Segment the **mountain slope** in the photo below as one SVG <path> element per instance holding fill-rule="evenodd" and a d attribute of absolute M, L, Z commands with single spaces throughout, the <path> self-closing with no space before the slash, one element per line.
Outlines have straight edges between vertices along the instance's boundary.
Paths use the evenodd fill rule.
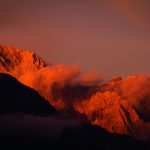
<path fill-rule="evenodd" d="M 81 113 L 85 113 L 93 125 L 97 125 L 102 127 L 106 129 L 108 131 L 112 133 L 125 134 L 136 136 L 134 130 L 134 124 L 135 124 L 140 120 L 136 112 L 132 109 L 128 103 L 116 94 L 112 92 L 108 92 L 102 93 L 98 92 L 92 96 L 90 100 L 88 100 L 81 102 L 76 103 L 75 107 L 77 111 L 78 111 Z"/>
<path fill-rule="evenodd" d="M 1 90 L 0 97 L 0 112 L 1 114 L 18 113 L 28 113 L 38 115 L 48 115 L 56 113 L 56 110 L 43 98 L 35 91 L 32 89 L 22 84 L 14 78 L 8 74 L 0 73 L 0 92 Z"/>
<path fill-rule="evenodd" d="M 79 149 L 83 149 L 106 150 L 130 150 L 137 149 L 141 150 L 141 149 L 145 150 L 149 149 L 149 147 L 148 143 L 145 142 L 145 143 L 128 136 L 124 135 L 111 134 L 107 132 L 103 129 L 97 126 L 93 126 L 86 124 L 83 125 L 77 128 L 71 129 L 66 129 L 61 138 L 60 143 L 55 146 L 59 148 L 69 149 L 73 149 L 74 150 Z"/>

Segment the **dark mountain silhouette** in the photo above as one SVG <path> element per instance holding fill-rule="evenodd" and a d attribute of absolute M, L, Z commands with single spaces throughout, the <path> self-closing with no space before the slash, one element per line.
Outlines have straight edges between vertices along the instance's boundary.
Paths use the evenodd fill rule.
<path fill-rule="evenodd" d="M 66 129 L 59 142 L 59 143 L 58 147 L 62 147 L 65 149 L 70 149 L 74 150 L 81 149 L 91 149 L 98 150 L 96 149 L 105 150 L 122 150 L 145 149 L 149 149 L 149 147 L 148 143 L 145 143 L 135 139 L 129 136 L 124 135 L 112 134 L 108 133 L 105 129 L 103 129 L 98 126 L 92 126 L 88 124 L 83 124 L 83 125 L 74 129 L 70 128 Z"/>
<path fill-rule="evenodd" d="M 57 112 L 56 111 L 44 98 L 43 98 L 35 91 L 32 89 L 22 84 L 16 79 L 10 75 L 2 73 L 0 73 L 0 112 L 1 114 L 16 113 L 28 113 L 38 115 L 49 115 Z"/>

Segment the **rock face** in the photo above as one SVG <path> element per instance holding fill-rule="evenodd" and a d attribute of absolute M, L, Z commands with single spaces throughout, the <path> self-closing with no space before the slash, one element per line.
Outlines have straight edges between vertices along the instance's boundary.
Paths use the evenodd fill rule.
<path fill-rule="evenodd" d="M 3 72 L 8 72 L 13 70 L 14 69 L 19 66 L 22 67 L 29 67 L 35 69 L 39 69 L 47 65 L 42 59 L 38 57 L 38 55 L 30 51 L 25 51 L 21 49 L 18 49 L 7 46 L 0 46 L 0 71 Z"/>
<path fill-rule="evenodd" d="M 134 130 L 134 124 L 136 124 L 139 120 L 139 118 L 135 111 L 133 110 L 127 102 L 127 101 L 123 99 L 115 93 L 113 92 L 108 92 L 100 93 L 102 92 L 98 92 L 92 96 L 90 100 L 88 100 L 81 102 L 77 103 L 75 107 L 77 111 L 78 111 L 81 113 L 85 113 L 93 125 L 97 125 L 102 127 L 106 129 L 108 131 L 112 133 L 125 134 L 136 136 Z"/>

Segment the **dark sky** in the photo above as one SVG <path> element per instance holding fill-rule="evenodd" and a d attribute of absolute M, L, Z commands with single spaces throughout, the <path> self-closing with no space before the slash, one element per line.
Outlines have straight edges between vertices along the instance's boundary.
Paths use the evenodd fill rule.
<path fill-rule="evenodd" d="M 150 1 L 148 0 L 85 0 L 87 1 L 81 0 L 0 0 L 0 44 L 5 45 L 12 45 L 12 46 L 36 51 L 44 58 L 49 61 L 55 63 L 64 63 L 70 65 L 78 62 L 81 66 L 81 70 L 86 71 L 90 69 L 96 69 L 100 75 L 106 78 L 111 78 L 117 76 L 122 76 L 134 74 L 150 74 L 150 70 L 149 66 L 150 62 Z"/>

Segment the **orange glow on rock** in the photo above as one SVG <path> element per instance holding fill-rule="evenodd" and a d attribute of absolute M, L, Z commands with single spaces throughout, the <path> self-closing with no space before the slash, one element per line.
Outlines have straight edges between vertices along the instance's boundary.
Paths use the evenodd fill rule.
<path fill-rule="evenodd" d="M 139 121 L 139 118 L 135 111 L 129 106 L 128 102 L 123 99 L 115 93 L 111 92 L 107 92 L 103 93 L 97 92 L 96 94 L 92 96 L 90 100 L 86 100 L 82 102 L 77 102 L 75 105 L 75 109 L 81 113 L 85 113 L 93 125 L 97 125 L 102 127 L 106 129 L 108 131 L 113 133 L 124 134 L 135 134 L 132 126 L 137 122 Z"/>

